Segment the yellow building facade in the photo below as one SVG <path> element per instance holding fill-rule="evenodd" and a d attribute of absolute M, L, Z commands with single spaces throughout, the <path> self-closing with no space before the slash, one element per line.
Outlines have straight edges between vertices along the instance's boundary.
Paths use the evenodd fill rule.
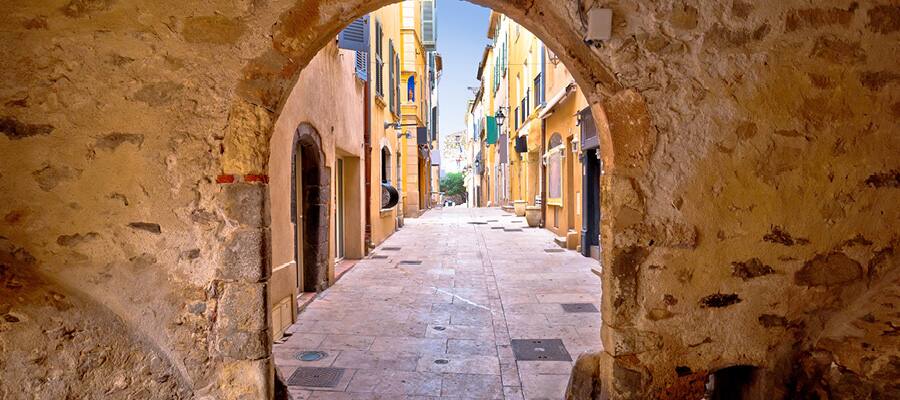
<path fill-rule="evenodd" d="M 559 244 L 572 250 L 583 248 L 582 254 L 599 254 L 599 160 L 596 156 L 598 144 L 585 97 L 570 73 L 536 36 L 504 15 L 494 12 L 490 16 L 487 37 L 493 41 L 485 50 L 476 75 L 482 84 L 465 117 L 472 139 L 476 141 L 472 162 L 473 177 L 469 195 L 476 198 L 471 204 L 478 206 L 500 206 L 512 211 L 540 217 L 538 223 L 555 234 Z M 592 179 L 583 178 L 589 169 Z M 584 137 L 588 137 L 588 148 L 584 147 Z M 586 204 L 590 209 L 586 216 Z"/>

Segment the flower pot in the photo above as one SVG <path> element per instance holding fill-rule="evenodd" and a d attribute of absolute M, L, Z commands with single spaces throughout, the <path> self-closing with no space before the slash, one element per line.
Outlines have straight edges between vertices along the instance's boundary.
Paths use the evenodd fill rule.
<path fill-rule="evenodd" d="M 526 207 L 525 214 L 526 220 L 529 227 L 538 227 L 540 224 L 542 215 L 541 214 L 541 206 L 530 206 Z"/>
<path fill-rule="evenodd" d="M 518 200 L 513 202 L 514 206 L 515 215 L 519 217 L 525 216 L 526 212 L 526 210 L 527 202 L 523 200 Z"/>

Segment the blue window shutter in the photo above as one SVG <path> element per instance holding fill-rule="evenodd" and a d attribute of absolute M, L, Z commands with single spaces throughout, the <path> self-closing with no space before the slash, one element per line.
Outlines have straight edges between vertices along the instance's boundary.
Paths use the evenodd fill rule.
<path fill-rule="evenodd" d="M 355 71 L 358 78 L 363 81 L 368 81 L 368 53 L 356 51 L 356 66 Z"/>
<path fill-rule="evenodd" d="M 342 49 L 353 50 L 360 52 L 368 52 L 368 16 L 365 16 L 352 22 L 339 33 L 338 47 Z"/>

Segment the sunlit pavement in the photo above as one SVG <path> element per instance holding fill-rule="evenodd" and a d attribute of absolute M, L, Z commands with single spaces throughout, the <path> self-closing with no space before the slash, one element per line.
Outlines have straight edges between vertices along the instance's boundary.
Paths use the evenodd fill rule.
<path fill-rule="evenodd" d="M 497 209 L 471 209 L 455 207 L 429 211 L 419 219 L 406 219 L 406 225 L 315 300 L 300 314 L 298 322 L 289 329 L 291 337 L 275 346 L 276 364 L 295 399 L 392 399 L 417 398 L 516 399 L 563 399 L 572 364 L 580 353 L 600 350 L 600 313 L 600 279 L 590 271 L 597 262 L 572 251 L 559 251 L 551 233 L 541 228 L 527 228 L 525 220 Z M 541 343 L 532 347 L 540 357 L 570 359 L 574 361 L 522 361 L 530 355 L 520 351 L 517 357 L 510 342 L 517 339 L 538 339 L 552 345 L 547 339 L 561 339 L 568 355 L 544 353 Z M 319 351 L 325 354 L 306 354 L 311 361 L 300 361 L 298 355 L 307 351 Z M 308 382 L 332 387 L 296 386 Z M 564 311 L 563 303 L 582 303 L 567 307 L 571 312 Z M 516 345 L 533 345 L 534 340 Z"/>

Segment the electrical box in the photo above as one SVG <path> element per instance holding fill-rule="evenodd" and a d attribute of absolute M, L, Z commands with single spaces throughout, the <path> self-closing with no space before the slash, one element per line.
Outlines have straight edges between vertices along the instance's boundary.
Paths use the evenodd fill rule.
<path fill-rule="evenodd" d="M 590 44 L 600 44 L 600 42 L 608 40 L 611 38 L 612 23 L 612 10 L 604 8 L 594 8 L 588 11 L 587 19 L 588 23 L 587 30 L 587 35 L 584 41 Z"/>

